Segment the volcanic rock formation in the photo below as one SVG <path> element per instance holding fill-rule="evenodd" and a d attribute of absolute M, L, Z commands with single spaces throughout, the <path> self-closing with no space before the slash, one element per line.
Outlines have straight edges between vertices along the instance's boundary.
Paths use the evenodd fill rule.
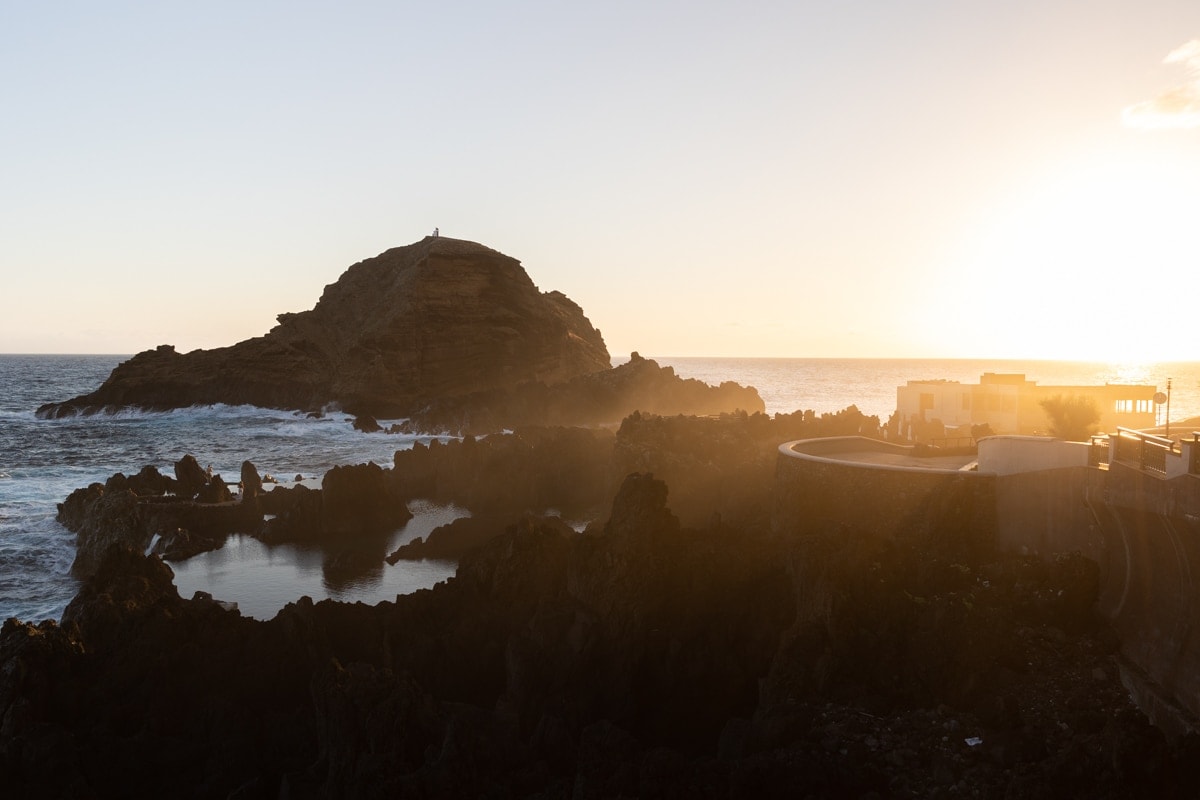
<path fill-rule="evenodd" d="M 1075 554 L 1048 563 L 991 552 L 966 552 L 913 524 L 890 541 L 808 521 L 779 535 L 686 528 L 669 508 L 667 484 L 644 473 L 624 479 L 605 522 L 580 536 L 553 519 L 528 516 L 462 560 L 454 580 L 374 606 L 302 599 L 266 622 L 248 619 L 204 596 L 181 599 L 166 564 L 137 552 L 110 547 L 57 624 L 8 621 L 0 629 L 0 772 L 7 797 L 375 798 L 841 797 L 1037 799 L 1051 797 L 1194 798 L 1199 760 L 1194 736 L 1172 746 L 1133 708 L 1119 678 L 1115 639 L 1093 612 L 1097 565 Z"/>
<path fill-rule="evenodd" d="M 125 406 L 156 410 L 220 403 L 311 410 L 335 403 L 348 411 L 384 417 L 403 416 L 433 399 L 511 386 L 524 381 L 552 383 L 610 368 L 610 359 L 603 339 L 576 304 L 559 292 L 540 292 L 517 260 L 475 243 L 441 237 L 429 237 L 351 266 L 308 312 L 279 314 L 279 324 L 267 334 L 224 348 L 178 353 L 170 344 L 140 353 L 117 367 L 99 389 L 66 402 L 46 404 L 38 415 L 53 417 Z"/>
<path fill-rule="evenodd" d="M 397 430 L 412 432 L 450 432 L 462 435 L 485 434 L 519 426 L 540 425 L 590 426 L 616 425 L 633 412 L 667 415 L 712 415 L 729 412 L 763 413 L 766 406 L 755 388 L 728 381 L 714 387 L 696 379 L 680 378 L 671 367 L 665 367 L 634 352 L 628 362 L 607 370 L 579 376 L 551 386 L 539 381 L 527 381 L 512 387 L 505 387 L 438 399 L 412 415 Z"/>

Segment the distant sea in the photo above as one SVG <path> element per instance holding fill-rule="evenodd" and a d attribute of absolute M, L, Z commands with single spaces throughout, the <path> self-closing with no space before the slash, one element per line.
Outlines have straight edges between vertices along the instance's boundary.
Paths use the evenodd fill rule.
<path fill-rule="evenodd" d="M 337 464 L 366 462 L 389 466 L 395 451 L 432 438 L 354 432 L 348 416 L 335 412 L 314 420 L 301 414 L 242 406 L 215 406 L 164 412 L 129 412 L 52 420 L 37 420 L 34 411 L 43 403 L 68 399 L 96 388 L 125 356 L 0 355 L 0 532 L 0 619 L 15 616 L 22 619 L 58 618 L 77 588 L 69 570 L 73 557 L 73 536 L 55 521 L 56 506 L 74 489 L 149 465 L 171 475 L 174 462 L 187 452 L 235 482 L 243 459 L 251 459 L 261 471 L 290 482 L 299 474 L 315 487 L 326 470 Z M 770 414 L 810 409 L 823 414 L 853 405 L 885 422 L 894 409 L 896 387 L 916 379 L 939 378 L 975 383 L 983 372 L 1020 372 L 1044 385 L 1152 383 L 1163 389 L 1172 377 L 1172 421 L 1200 416 L 1200 363 L 1145 364 L 1133 365 L 1039 361 L 969 360 L 707 358 L 654 357 L 681 376 L 714 384 L 729 380 L 757 387 Z M 345 583 L 327 576 L 321 552 L 289 545 L 268 547 L 249 537 L 235 536 L 220 550 L 172 566 L 184 597 L 202 588 L 219 599 L 236 601 L 244 613 L 264 619 L 299 596 L 376 602 L 429 586 L 454 574 L 452 562 L 399 562 Z M 417 517 L 393 536 L 392 548 L 465 511 L 421 504 L 414 507 Z"/>

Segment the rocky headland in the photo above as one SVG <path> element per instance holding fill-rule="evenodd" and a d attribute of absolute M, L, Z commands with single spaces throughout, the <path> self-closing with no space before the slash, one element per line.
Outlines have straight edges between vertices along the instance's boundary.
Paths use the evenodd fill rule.
<path fill-rule="evenodd" d="M 124 407 L 157 410 L 222 403 L 314 411 L 330 405 L 379 417 L 401 417 L 434 400 L 534 381 L 551 384 L 611 367 L 604 340 L 577 305 L 559 292 L 540 292 L 518 261 L 479 244 L 442 237 L 430 237 L 408 246 L 395 248 L 351 266 L 336 282 L 328 286 L 312 310 L 278 315 L 279 324 L 265 335 L 224 348 L 178 353 L 170 344 L 140 353 L 117 367 L 99 389 L 76 398 L 43 406 L 38 413 L 50 417 Z"/>

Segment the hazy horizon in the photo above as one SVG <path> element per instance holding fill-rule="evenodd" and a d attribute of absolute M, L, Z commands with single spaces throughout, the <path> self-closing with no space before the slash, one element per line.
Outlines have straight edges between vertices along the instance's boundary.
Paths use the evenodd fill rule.
<path fill-rule="evenodd" d="M 280 3 L 145 7 L 129 3 L 18 5 L 0 10 L 0 97 L 8 113 L 0 139 L 7 157 L 0 186 L 0 259 L 6 280 L 0 307 L 0 353 L 131 353 L 170 343 L 182 352 L 226 346 L 268 332 L 279 313 L 308 310 L 348 266 L 432 232 L 482 243 L 521 261 L 540 290 L 560 290 L 583 308 L 614 354 L 673 353 L 676 357 L 951 358 L 1164 362 L 1199 359 L 1186 313 L 1173 307 L 1200 287 L 1190 232 L 1200 208 L 1200 5 L 1179 0 L 1143 3 L 1025 0 L 989 9 L 941 0 L 896 5 L 863 0 L 838 6 L 664 2 L 561 6 L 523 1 L 501 7 L 475 1 L 436 6 L 365 2 L 337 8 Z"/>
<path fill-rule="evenodd" d="M 1041 357 L 981 356 L 875 356 L 871 355 L 855 356 L 768 356 L 748 355 L 676 354 L 651 353 L 635 349 L 624 353 L 609 352 L 614 363 L 625 363 L 634 351 L 644 358 L 654 360 L 674 360 L 813 361 L 864 361 L 995 362 L 1010 362 L 1015 365 L 1024 364 L 1070 364 L 1136 368 L 1150 366 L 1190 365 L 1200 363 L 1200 358 L 1188 359 L 1153 359 L 1133 360 L 1111 359 L 1061 359 Z M 110 353 L 90 352 L 0 352 L 0 357 L 39 356 L 58 356 L 112 358 L 129 358 L 158 346 L 154 345 L 137 352 Z M 192 351 L 178 350 L 185 354 Z"/>

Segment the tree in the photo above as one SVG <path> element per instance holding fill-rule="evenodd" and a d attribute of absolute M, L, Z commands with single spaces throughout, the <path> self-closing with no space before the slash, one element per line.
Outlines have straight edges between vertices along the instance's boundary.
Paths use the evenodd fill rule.
<path fill-rule="evenodd" d="M 990 423 L 985 422 L 978 424 L 973 424 L 971 427 L 971 435 L 973 439 L 978 440 L 985 437 L 994 436 L 995 432 L 990 425 Z"/>
<path fill-rule="evenodd" d="M 1094 431 L 1100 418 L 1100 413 L 1092 397 L 1081 395 L 1063 395 L 1059 394 L 1041 400 L 1040 404 L 1049 419 L 1049 430 L 1052 435 L 1068 441 L 1085 441 Z"/>

